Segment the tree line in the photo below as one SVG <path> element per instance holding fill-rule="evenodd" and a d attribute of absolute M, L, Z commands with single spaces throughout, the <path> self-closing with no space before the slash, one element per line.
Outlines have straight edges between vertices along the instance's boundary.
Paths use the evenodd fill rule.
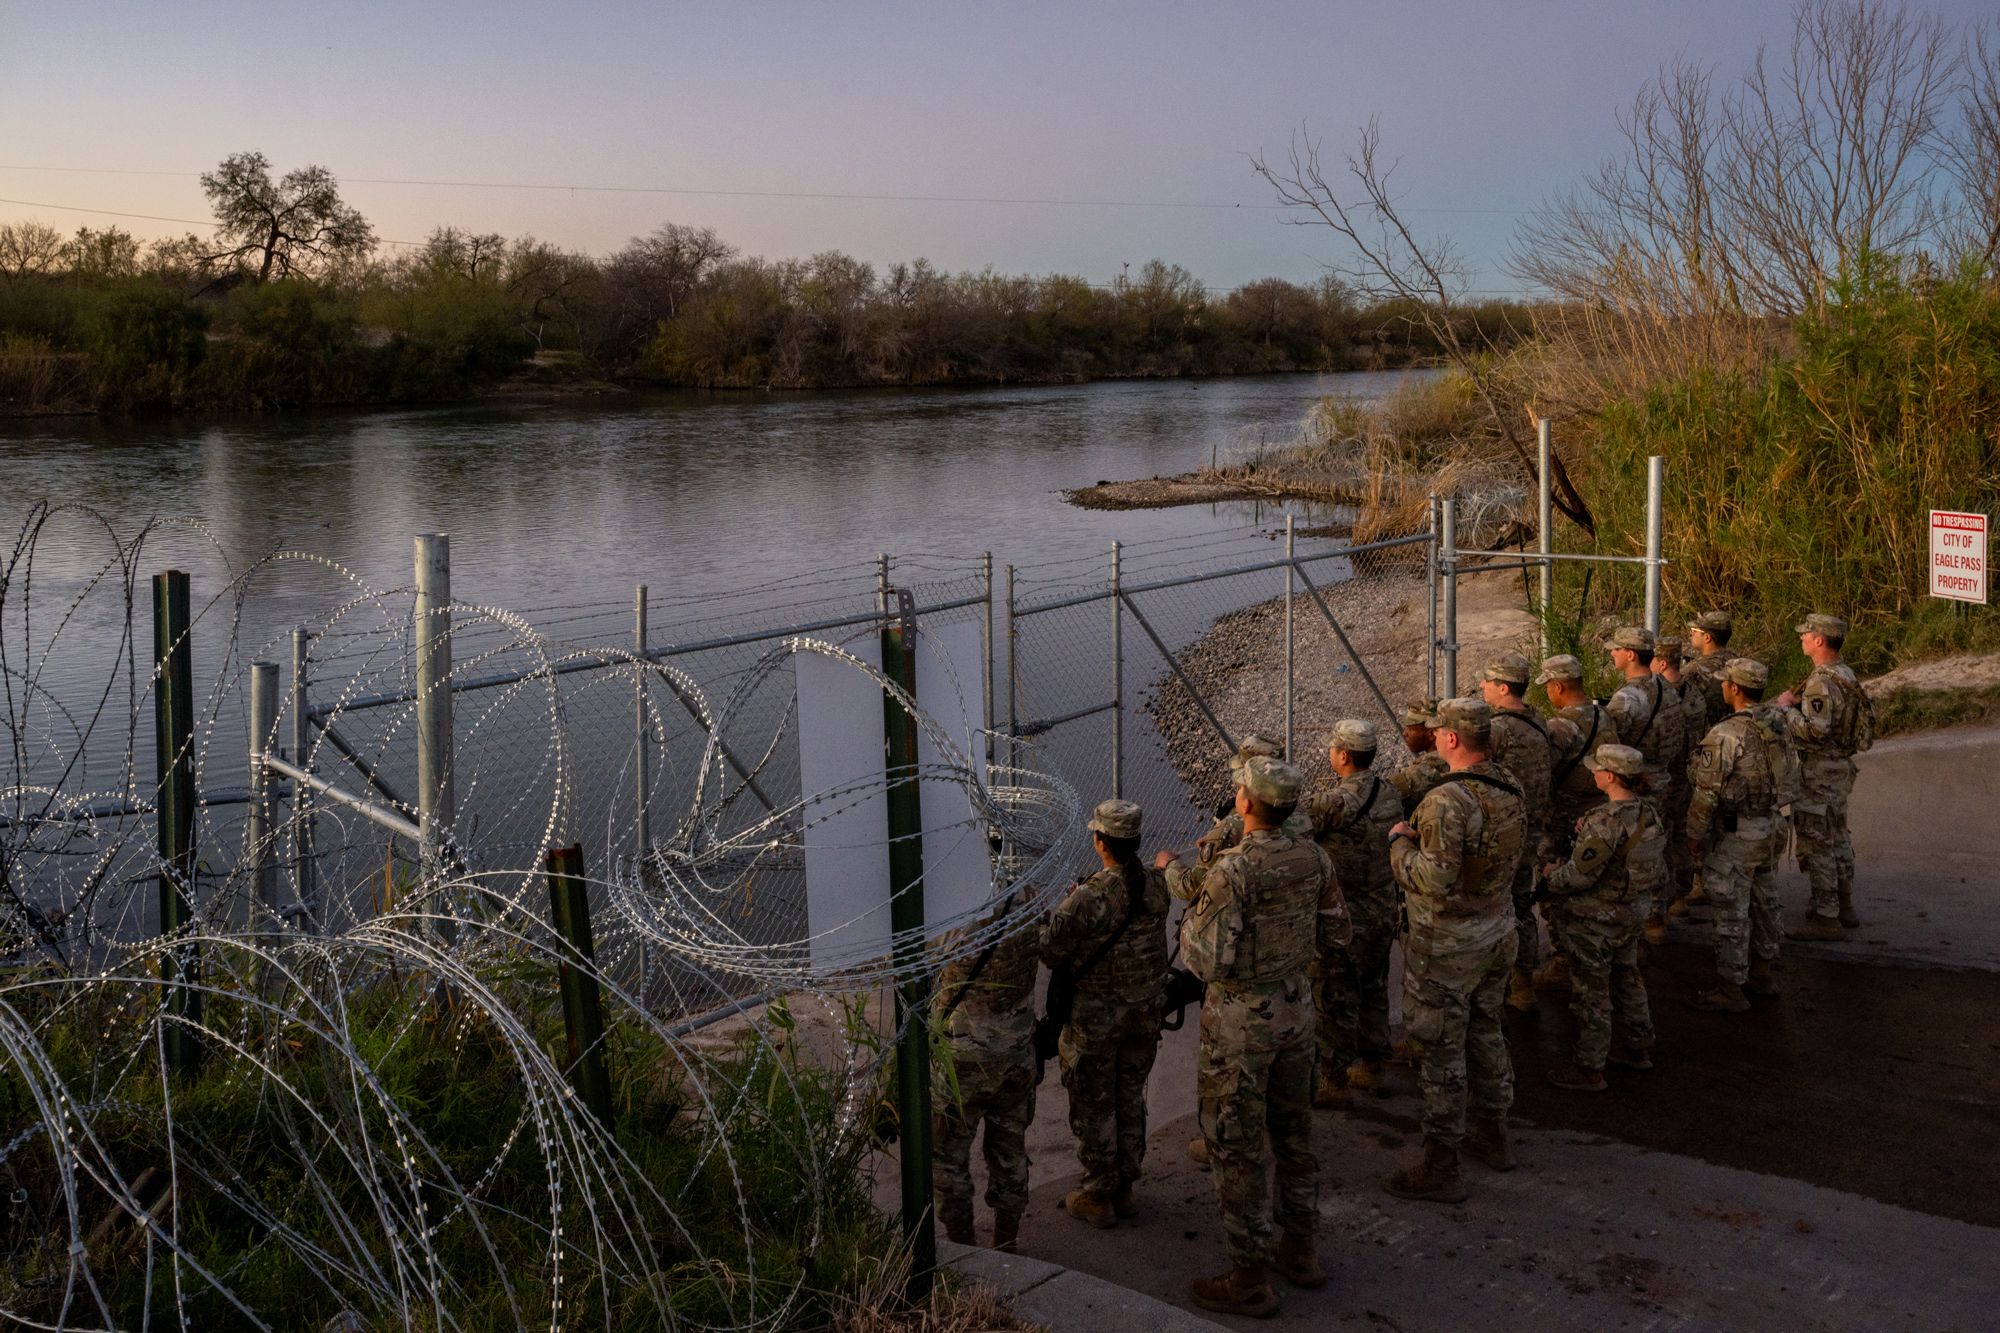
<path fill-rule="evenodd" d="M 1401 298 L 1366 299 L 1333 277 L 1308 285 L 1272 278 L 1215 293 L 1180 265 L 1153 260 L 1103 286 L 1076 276 L 945 272 L 923 259 L 879 267 L 838 251 L 779 261 L 743 255 L 712 229 L 668 222 L 601 258 L 528 238 L 439 226 L 421 246 L 389 254 L 323 167 L 303 167 L 276 178 L 262 154 L 239 153 L 202 178 L 217 219 L 216 231 L 144 244 L 117 226 L 65 235 L 38 221 L 0 226 L 0 411 L 258 409 L 320 403 L 405 401 L 460 396 L 507 379 L 551 384 L 606 379 L 706 388 L 802 388 L 1079 381 L 1108 376 L 1174 376 L 1372 368 L 1420 363 L 1442 352 L 1438 330 Z M 1453 311 L 1459 337 L 1504 345 L 1527 320 L 1521 307 L 1489 302 Z"/>

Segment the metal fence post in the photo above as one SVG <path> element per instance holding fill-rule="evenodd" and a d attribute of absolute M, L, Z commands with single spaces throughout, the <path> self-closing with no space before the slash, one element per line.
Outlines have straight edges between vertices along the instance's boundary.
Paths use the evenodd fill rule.
<path fill-rule="evenodd" d="M 1122 630 L 1121 546 L 1115 539 L 1111 545 L 1110 588 L 1111 615 L 1110 644 L 1112 675 L 1112 703 L 1111 796 L 1115 799 L 1123 797 L 1124 741 L 1124 708 Z"/>
<path fill-rule="evenodd" d="M 187 931 L 193 919 L 192 887 L 195 864 L 196 797 L 193 746 L 193 701 L 189 575 L 183 571 L 166 571 L 154 577 L 155 723 L 157 792 L 156 801 L 160 870 L 158 881 L 160 935 L 171 940 Z M 170 1072 L 190 1076 L 201 1063 L 202 1047 L 194 1030 L 201 1023 L 200 958 L 193 945 L 171 944 L 161 956 L 165 1061 Z"/>
<path fill-rule="evenodd" d="M 1012 563 L 1005 567 L 1007 683 L 1008 695 L 1007 703 L 1008 767 L 1018 767 L 1018 721 L 1019 699 L 1017 664 L 1016 570 Z"/>
<path fill-rule="evenodd" d="M 1285 530 L 1284 633 L 1284 691 L 1283 734 L 1285 753 L 1288 759 L 1297 760 L 1294 745 L 1295 653 L 1294 588 L 1296 581 L 1295 546 L 1295 517 L 1287 510 Z"/>
<path fill-rule="evenodd" d="M 580 844 L 547 849 L 545 865 L 560 959 L 559 982 L 563 1007 L 570 1080 L 575 1091 L 608 1134 L 615 1128 L 611 1083 L 605 1055 L 600 986 L 595 970 L 588 892 Z"/>
<path fill-rule="evenodd" d="M 275 825 L 274 784 L 264 762 L 266 752 L 275 740 L 279 685 L 279 665 L 265 661 L 251 664 L 248 730 L 248 769 L 250 796 L 244 830 L 244 861 L 248 865 L 256 903 L 266 914 L 276 911 L 277 875 L 271 839 Z"/>
<path fill-rule="evenodd" d="M 415 537 L 415 570 L 416 596 L 414 622 L 419 821 L 422 832 L 422 872 L 426 879 L 443 874 L 455 815 L 455 786 L 452 761 L 453 712 L 450 688 L 451 662 L 450 564 L 448 535 L 425 534 Z"/>
<path fill-rule="evenodd" d="M 995 682 L 993 669 L 995 644 L 994 637 L 994 569 L 992 552 L 982 553 L 981 568 L 983 592 L 983 651 L 982 656 L 983 678 L 983 716 L 981 722 L 985 735 L 985 759 L 989 770 L 995 756 L 992 728 L 995 710 L 994 701 Z"/>
<path fill-rule="evenodd" d="M 1428 529 L 1429 539 L 1426 549 L 1426 574 L 1428 589 L 1428 641 L 1426 691 L 1426 698 L 1436 698 L 1438 693 L 1438 602 L 1440 590 L 1440 551 L 1441 537 L 1439 497 L 1434 492 L 1428 498 Z"/>
<path fill-rule="evenodd" d="M 1657 635 L 1660 621 L 1661 570 L 1663 538 L 1664 456 L 1655 455 L 1648 459 L 1647 476 L 1646 556 L 1645 575 L 1645 620 L 1647 629 Z"/>
<path fill-rule="evenodd" d="M 890 781 L 887 803 L 891 878 L 890 913 L 897 973 L 895 1020 L 899 1035 L 896 1068 L 903 1229 L 913 1249 L 908 1298 L 919 1303 L 929 1296 L 936 1264 L 935 1220 L 932 1208 L 931 1093 L 928 1021 L 929 988 L 922 965 L 924 908 L 921 789 L 917 773 L 918 739 L 915 719 L 899 700 L 884 694 L 885 724 Z M 883 672 L 915 700 L 915 611 L 908 591 L 897 593 L 897 615 L 882 630 Z"/>
<path fill-rule="evenodd" d="M 1458 682 L 1457 677 L 1458 637 L 1457 628 L 1457 527 L 1456 502 L 1453 497 L 1442 500 L 1441 550 L 1443 590 L 1442 601 L 1442 640 L 1440 644 L 1443 669 L 1440 697 L 1457 697 Z"/>
<path fill-rule="evenodd" d="M 636 854 L 642 858 L 646 856 L 650 847 L 650 729 L 647 686 L 648 618 L 648 586 L 642 584 L 635 587 L 635 651 L 640 666 L 635 679 L 635 740 L 638 750 L 635 768 L 635 822 Z"/>
<path fill-rule="evenodd" d="M 316 925 L 314 907 L 316 896 L 315 831 L 310 788 L 294 782 L 292 797 L 292 836 L 295 867 L 295 889 L 304 920 L 310 926 Z M 291 726 L 291 759 L 302 770 L 311 772 L 308 723 L 309 695 L 310 634 L 304 626 L 294 628 L 292 639 Z"/>
<path fill-rule="evenodd" d="M 1537 418 L 1538 459 L 1538 553 L 1546 558 L 1552 551 L 1553 505 L 1551 422 L 1546 418 Z M 1553 561 L 1544 558 L 1540 564 L 1538 589 L 1537 626 L 1538 658 L 1547 656 L 1547 619 L 1553 596 Z"/>

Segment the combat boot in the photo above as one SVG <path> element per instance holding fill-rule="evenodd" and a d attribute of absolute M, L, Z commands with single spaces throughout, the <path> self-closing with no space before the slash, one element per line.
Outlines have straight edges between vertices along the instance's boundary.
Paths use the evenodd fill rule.
<path fill-rule="evenodd" d="M 1602 1092 L 1607 1090 L 1608 1084 L 1601 1070 L 1589 1069 L 1573 1063 L 1552 1066 L 1547 1072 L 1548 1081 L 1555 1086 L 1567 1090 L 1586 1092 Z"/>
<path fill-rule="evenodd" d="M 1637 1070 L 1651 1070 L 1655 1066 L 1650 1057 L 1650 1048 L 1627 1045 L 1614 1045 L 1607 1054 L 1607 1060 L 1612 1063 Z"/>
<path fill-rule="evenodd" d="M 1709 897 L 1703 885 L 1698 880 L 1691 889 L 1684 900 L 1689 906 L 1704 904 L 1709 901 Z"/>
<path fill-rule="evenodd" d="M 1665 918 L 1660 913 L 1654 913 L 1646 919 L 1643 925 L 1643 936 L 1647 944 L 1657 946 L 1664 944 L 1667 937 L 1667 926 Z"/>
<path fill-rule="evenodd" d="M 1854 909 L 1852 890 L 1841 890 L 1838 894 L 1838 920 L 1840 925 L 1848 930 L 1858 928 L 1861 923 Z"/>
<path fill-rule="evenodd" d="M 1570 972 L 1566 957 L 1556 953 L 1538 970 L 1532 975 L 1532 986 L 1537 991 L 1568 991 L 1571 987 Z"/>
<path fill-rule="evenodd" d="M 1713 988 L 1687 998 L 1686 1002 L 1691 1008 L 1705 1012 L 1745 1013 L 1752 1007 L 1739 984 L 1724 979 Z"/>
<path fill-rule="evenodd" d="M 1107 1229 L 1115 1225 L 1117 1219 L 1114 1208 L 1110 1201 L 1097 1194 L 1079 1189 L 1068 1193 L 1063 1200 L 1063 1210 L 1073 1218 L 1098 1229 Z"/>
<path fill-rule="evenodd" d="M 1753 958 L 1750 964 L 1749 977 L 1744 989 L 1751 995 L 1767 997 L 1777 997 L 1781 992 L 1775 976 L 1775 964 L 1770 960 L 1759 958 Z"/>
<path fill-rule="evenodd" d="M 1515 1169 L 1518 1164 L 1511 1150 L 1504 1119 L 1496 1117 L 1480 1117 L 1470 1122 L 1461 1144 L 1461 1152 L 1496 1171 L 1507 1172 Z"/>
<path fill-rule="evenodd" d="M 1837 917 L 1812 914 L 1807 917 L 1804 923 L 1796 932 L 1796 938 L 1810 941 L 1833 942 L 1843 941 L 1846 937 L 1841 921 Z"/>
<path fill-rule="evenodd" d="M 1693 890 L 1688 895 L 1670 904 L 1667 909 L 1667 915 L 1674 918 L 1680 918 L 1686 916 L 1694 899 Z"/>
<path fill-rule="evenodd" d="M 1411 1059 L 1411 1045 L 1408 1039 L 1392 1043 L 1386 1063 L 1408 1066 Z"/>
<path fill-rule="evenodd" d="M 1120 1219 L 1132 1219 L 1138 1216 L 1139 1210 L 1136 1200 L 1133 1186 L 1129 1183 L 1121 1186 L 1113 1196 L 1112 1204 L 1115 1215 Z"/>
<path fill-rule="evenodd" d="M 1352 1106 L 1352 1098 L 1344 1071 L 1331 1072 L 1323 1070 L 1318 1075 L 1312 1104 L 1315 1109 L 1344 1109 Z"/>
<path fill-rule="evenodd" d="M 1362 1059 L 1351 1064 L 1346 1072 L 1346 1083 L 1350 1090 L 1370 1090 L 1378 1097 L 1387 1097 L 1389 1093 L 1383 1061 Z"/>
<path fill-rule="evenodd" d="M 1532 974 L 1526 969 L 1517 967 L 1512 970 L 1510 978 L 1510 988 L 1506 1001 L 1508 1007 L 1520 1012 L 1533 1012 L 1537 1007 Z"/>
<path fill-rule="evenodd" d="M 1019 1214 L 1000 1212 L 996 1212 L 994 1219 L 993 1238 L 992 1248 L 1000 1253 L 1017 1254 L 1019 1229 L 1021 1218 Z"/>
<path fill-rule="evenodd" d="M 1317 1289 L 1326 1285 L 1327 1277 L 1319 1261 L 1314 1236 L 1284 1232 L 1275 1245 L 1272 1254 L 1272 1266 L 1291 1285 L 1305 1289 Z"/>
<path fill-rule="evenodd" d="M 1190 1284 L 1189 1293 L 1195 1304 L 1214 1312 L 1266 1319 L 1276 1314 L 1279 1307 L 1278 1294 L 1269 1282 L 1262 1266 L 1239 1266 L 1227 1273 L 1209 1278 L 1196 1279 Z"/>
<path fill-rule="evenodd" d="M 1209 1169 L 1211 1162 L 1209 1147 L 1204 1138 L 1199 1137 L 1189 1140 L 1187 1151 L 1189 1159 L 1201 1169 L 1205 1170 Z"/>
<path fill-rule="evenodd" d="M 944 1228 L 947 1238 L 955 1243 L 967 1245 L 976 1244 L 974 1229 L 974 1215 L 971 1200 L 941 1202 L 938 1209 L 938 1217 Z"/>
<path fill-rule="evenodd" d="M 1460 1165 L 1458 1147 L 1427 1136 L 1424 1141 L 1424 1155 L 1421 1162 L 1386 1177 L 1382 1183 L 1384 1190 L 1397 1197 L 1414 1200 L 1453 1203 L 1465 1201 L 1467 1193 Z"/>

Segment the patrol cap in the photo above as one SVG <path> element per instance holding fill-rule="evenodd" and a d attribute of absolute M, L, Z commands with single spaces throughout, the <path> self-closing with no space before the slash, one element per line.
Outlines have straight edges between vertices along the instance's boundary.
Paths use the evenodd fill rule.
<path fill-rule="evenodd" d="M 1655 660 L 1663 659 L 1673 664 L 1678 664 L 1685 657 L 1686 641 L 1681 636 L 1661 635 L 1655 639 Z"/>
<path fill-rule="evenodd" d="M 1746 688 L 1761 690 L 1768 686 L 1769 668 L 1757 660 L 1745 657 L 1739 657 L 1731 660 L 1720 673 L 1722 679 Z"/>
<path fill-rule="evenodd" d="M 1136 838 L 1140 836 L 1142 814 L 1141 807 L 1132 801 L 1112 799 L 1097 804 L 1087 826 L 1091 831 L 1115 838 Z"/>
<path fill-rule="evenodd" d="M 1507 653 L 1493 660 L 1482 671 L 1481 680 L 1527 685 L 1533 674 L 1533 669 L 1525 657 L 1517 653 Z"/>
<path fill-rule="evenodd" d="M 1690 629 L 1696 629 L 1711 633 L 1726 633 L 1731 631 L 1733 623 L 1730 613 L 1723 610 L 1710 610 L 1699 613 L 1689 624 Z"/>
<path fill-rule="evenodd" d="M 1642 626 L 1621 626 L 1614 631 L 1606 646 L 1616 649 L 1635 649 L 1650 650 L 1655 647 L 1655 639 L 1653 633 Z"/>
<path fill-rule="evenodd" d="M 1545 685 L 1554 680 L 1580 681 L 1585 677 L 1581 662 L 1573 655 L 1561 654 L 1552 656 L 1543 661 L 1541 673 L 1533 679 L 1535 684 Z"/>
<path fill-rule="evenodd" d="M 1377 750 L 1379 744 L 1377 730 L 1371 722 L 1358 719 L 1342 719 L 1335 724 L 1330 734 L 1330 746 L 1351 752 L 1365 752 Z"/>
<path fill-rule="evenodd" d="M 1842 617 L 1826 613 L 1815 612 L 1805 617 L 1804 621 L 1795 627 L 1795 634 L 1815 633 L 1831 638 L 1844 638 L 1847 632 L 1848 622 Z"/>
<path fill-rule="evenodd" d="M 1257 757 L 1282 758 L 1284 753 L 1282 742 L 1267 736 L 1253 733 L 1244 737 L 1229 762 L 1232 773 L 1237 775 L 1240 781 L 1240 769 L 1250 758 Z"/>
<path fill-rule="evenodd" d="M 1304 786 L 1304 778 L 1299 769 L 1281 759 L 1265 756 L 1254 756 L 1243 765 L 1240 785 L 1259 801 L 1267 805 L 1280 807 L 1295 805 Z"/>
<path fill-rule="evenodd" d="M 1493 713 L 1492 707 L 1480 698 L 1454 698 L 1441 701 L 1437 706 L 1435 727 L 1456 732 L 1463 731 L 1483 735 L 1489 732 Z"/>
<path fill-rule="evenodd" d="M 1432 728 L 1437 725 L 1436 719 L 1437 701 L 1433 699 L 1424 699 L 1404 705 L 1398 714 L 1399 723 L 1404 727 L 1409 728 L 1419 727 Z"/>
<path fill-rule="evenodd" d="M 1620 744 L 1606 744 L 1599 747 L 1594 754 L 1584 757 L 1583 764 L 1592 771 L 1607 771 L 1620 776 L 1630 777 L 1644 774 L 1647 768 L 1644 755 L 1638 749 Z"/>

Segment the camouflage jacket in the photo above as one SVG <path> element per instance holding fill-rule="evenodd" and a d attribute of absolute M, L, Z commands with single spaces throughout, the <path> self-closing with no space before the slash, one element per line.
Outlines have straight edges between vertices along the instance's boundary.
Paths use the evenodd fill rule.
<path fill-rule="evenodd" d="M 1162 874 L 1148 868 L 1142 895 L 1122 936 L 1086 973 L 1076 979 L 1075 991 L 1078 1007 L 1095 1000 L 1114 1006 L 1140 1007 L 1159 1003 L 1167 971 L 1166 915 L 1171 904 Z M 1131 905 L 1123 871 L 1106 866 L 1072 889 L 1054 911 L 1040 937 L 1040 958 L 1052 968 L 1081 966 L 1120 928 Z"/>
<path fill-rule="evenodd" d="M 1647 763 L 1652 795 L 1664 794 L 1674 783 L 1673 769 L 1682 754 L 1684 715 L 1678 693 L 1657 675 L 1627 680 L 1614 694 L 1607 706 L 1618 727 L 1621 743 L 1640 750 Z"/>
<path fill-rule="evenodd" d="M 1690 660 L 1682 668 L 1683 680 L 1694 683 L 1703 698 L 1704 731 L 1695 736 L 1696 745 L 1708 726 L 1719 721 L 1730 713 L 1721 691 L 1721 673 L 1732 658 L 1732 654 L 1724 648 Z"/>
<path fill-rule="evenodd" d="M 1519 858 L 1527 852 L 1525 804 L 1513 788 L 1513 777 L 1492 760 L 1484 760 L 1442 782 L 1419 805 L 1411 819 L 1419 836 L 1397 838 L 1391 848 L 1391 864 L 1398 882 L 1404 888 L 1412 933 L 1425 929 L 1435 946 L 1483 947 L 1514 926 L 1511 885 Z"/>
<path fill-rule="evenodd" d="M 1303 979 L 1319 954 L 1347 947 L 1353 937 L 1349 915 L 1328 854 L 1312 841 L 1284 830 L 1258 830 L 1216 859 L 1197 902 L 1183 915 L 1181 926 L 1182 960 L 1195 975 L 1209 982 L 1277 983 Z"/>
<path fill-rule="evenodd" d="M 1553 871 L 1547 879 L 1548 892 L 1561 900 L 1561 911 L 1569 917 L 1616 927 L 1633 927 L 1666 881 L 1666 830 L 1655 805 L 1647 798 L 1606 802 L 1583 818 L 1570 859 Z"/>
<path fill-rule="evenodd" d="M 1209 830 L 1196 840 L 1196 864 L 1189 866 L 1177 860 L 1166 868 L 1166 882 L 1172 897 L 1182 901 L 1192 901 L 1200 892 L 1210 866 L 1221 853 L 1241 842 L 1243 834 L 1243 818 L 1232 811 L 1216 820 Z M 1309 838 L 1313 835 L 1311 820 L 1301 811 L 1295 810 L 1285 823 L 1284 830 L 1296 837 Z"/>
<path fill-rule="evenodd" d="M 1664 706 L 1678 704 L 1681 720 L 1681 749 L 1670 761 L 1670 768 L 1676 782 L 1681 781 L 1695 748 L 1706 731 L 1707 708 L 1705 695 L 1693 679 L 1685 674 L 1678 683 L 1658 676 L 1666 695 Z"/>
<path fill-rule="evenodd" d="M 1398 906 L 1395 883 L 1388 859 L 1388 831 L 1405 816 L 1401 796 L 1388 780 L 1370 771 L 1339 779 L 1333 786 L 1309 793 L 1298 808 L 1312 820 L 1314 838 L 1330 857 L 1343 896 L 1355 924 L 1371 929 L 1384 929 L 1395 922 Z"/>
<path fill-rule="evenodd" d="M 1798 705 L 1787 712 L 1787 729 L 1809 771 L 1816 763 L 1849 760 L 1853 752 L 1847 743 L 1849 712 L 1861 705 L 1857 696 L 1862 688 L 1852 670 L 1842 661 L 1826 666 L 1816 666 L 1798 690 Z"/>
<path fill-rule="evenodd" d="M 1547 723 L 1554 754 L 1552 822 L 1566 833 L 1589 811 L 1604 803 L 1606 797 L 1596 786 L 1592 773 L 1582 761 L 1605 745 L 1620 743 L 1617 728 L 1607 709 L 1593 700 L 1563 710 Z"/>
<path fill-rule="evenodd" d="M 1769 743 L 1755 716 L 1750 711 L 1736 711 L 1713 726 L 1699 744 L 1689 768 L 1692 791 L 1687 820 L 1687 837 L 1702 846 L 1712 842 L 1712 826 L 1719 823 L 1722 831 L 1753 837 L 1769 834 L 1775 807 L 1774 778 Z"/>
<path fill-rule="evenodd" d="M 1407 810 L 1412 810 L 1450 772 L 1448 764 L 1438 752 L 1434 750 L 1416 755 L 1406 763 L 1386 776 L 1389 783 L 1396 788 Z"/>
<path fill-rule="evenodd" d="M 1527 835 L 1532 842 L 1547 825 L 1552 805 L 1552 775 L 1554 760 L 1552 741 L 1546 725 L 1532 710 L 1495 707 L 1492 711 L 1492 760 L 1513 776 L 1514 784 L 1520 789 L 1525 806 Z"/>
<path fill-rule="evenodd" d="M 953 959 L 939 974 L 935 1002 L 939 1012 L 949 1012 L 948 1029 L 955 1059 L 960 1063 L 1007 1064 L 1031 1060 L 1035 997 L 1040 932 L 1031 924 L 1025 922 L 991 946 L 991 954 L 982 965 L 979 961 L 984 949 Z"/>

